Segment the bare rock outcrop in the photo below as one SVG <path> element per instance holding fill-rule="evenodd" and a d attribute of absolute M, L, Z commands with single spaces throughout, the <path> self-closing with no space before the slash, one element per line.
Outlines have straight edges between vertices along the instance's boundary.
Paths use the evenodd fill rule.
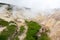
<path fill-rule="evenodd" d="M 43 26 L 47 28 L 51 31 L 50 32 L 48 35 L 50 36 L 51 40 L 60 40 L 60 10 L 56 11 L 55 10 L 54 14 L 53 14 L 48 18 L 47 18 L 42 22 L 40 23 L 43 25 L 45 25 Z"/>

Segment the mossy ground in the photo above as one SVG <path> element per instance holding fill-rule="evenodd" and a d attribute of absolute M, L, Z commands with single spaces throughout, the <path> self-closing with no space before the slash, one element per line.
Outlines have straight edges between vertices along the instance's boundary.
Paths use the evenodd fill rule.
<path fill-rule="evenodd" d="M 46 32 L 45 32 L 40 35 L 42 36 L 38 38 L 36 34 L 37 34 L 38 31 L 39 33 L 39 28 L 40 30 L 42 26 L 37 23 L 33 21 L 27 22 L 29 21 L 26 21 L 27 27 L 28 25 L 28 30 L 26 34 L 26 38 L 23 40 L 49 40 L 49 38 Z M 2 31 L 0 35 L 0 40 L 8 40 L 8 37 L 11 37 L 16 30 L 16 27 L 18 26 L 14 25 L 8 25 L 11 23 L 15 23 L 16 25 L 16 23 L 12 21 L 13 22 L 8 22 L 2 19 L 0 19 L 0 25 L 1 25 L 5 27 L 8 27 Z M 12 40 L 19 40 L 18 36 L 19 34 L 20 32 L 20 34 L 24 32 L 25 28 L 24 30 L 24 26 L 21 26 L 20 29 L 19 33 L 17 33 L 16 37 Z"/>

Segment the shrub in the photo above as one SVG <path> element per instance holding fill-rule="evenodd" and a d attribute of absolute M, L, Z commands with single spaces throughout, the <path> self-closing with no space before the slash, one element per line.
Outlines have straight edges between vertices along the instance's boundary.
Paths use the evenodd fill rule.
<path fill-rule="evenodd" d="M 28 22 L 27 20 L 26 23 L 28 27 L 27 35 L 25 39 L 26 40 L 37 40 L 37 38 L 36 34 L 39 30 L 41 27 L 39 24 L 33 21 Z"/>
<path fill-rule="evenodd" d="M 16 30 L 16 26 L 14 25 L 9 25 L 11 26 L 7 26 L 7 28 L 2 31 L 0 35 L 0 40 L 8 40 L 8 37 L 12 36 L 12 35 L 15 31 Z"/>
<path fill-rule="evenodd" d="M 8 26 L 10 24 L 8 22 L 2 19 L 0 19 L 0 25 L 4 26 Z"/>
<path fill-rule="evenodd" d="M 19 34 L 21 35 L 24 31 L 25 30 L 24 26 L 21 26 L 20 29 Z"/>

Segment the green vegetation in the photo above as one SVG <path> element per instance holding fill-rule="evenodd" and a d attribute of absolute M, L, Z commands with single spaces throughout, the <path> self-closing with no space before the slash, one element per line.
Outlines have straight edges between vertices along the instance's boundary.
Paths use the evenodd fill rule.
<path fill-rule="evenodd" d="M 9 37 L 15 32 L 16 28 L 16 26 L 14 25 L 9 25 L 11 26 L 7 26 L 7 28 L 2 31 L 0 35 L 0 40 L 7 40 L 8 38 Z"/>
<path fill-rule="evenodd" d="M 37 40 L 50 40 L 50 38 L 48 36 L 46 32 L 42 32 L 44 33 L 41 33 L 41 37 Z"/>
<path fill-rule="evenodd" d="M 27 27 L 28 25 L 28 30 L 26 34 L 26 38 L 23 40 L 50 40 L 50 39 L 47 34 L 48 31 L 49 33 L 49 30 L 47 30 L 44 32 L 42 32 L 40 37 L 39 38 L 36 34 L 40 31 L 38 30 L 41 29 L 41 26 L 37 23 L 33 21 L 27 22 L 29 21 L 26 21 Z M 12 36 L 16 31 L 17 25 L 13 25 L 16 24 L 16 23 L 12 21 L 8 22 L 2 19 L 0 19 L 0 25 L 5 26 L 6 26 L 6 30 L 5 28 L 0 34 L 0 40 L 8 40 L 8 37 L 12 37 Z M 18 31 L 17 34 L 16 33 L 15 37 L 13 37 L 13 40 L 19 40 L 18 35 L 21 35 L 24 31 L 25 30 L 24 26 L 21 26 L 20 29 L 19 33 Z M 11 25 L 8 25 L 12 23 L 15 23 Z"/>
<path fill-rule="evenodd" d="M 8 31 L 9 34 L 10 32 L 9 36 L 10 35 L 14 33 L 16 29 L 16 25 L 11 25 L 7 27 Z"/>
<path fill-rule="evenodd" d="M 37 36 L 36 35 L 39 30 L 41 27 L 38 23 L 31 21 L 30 22 L 26 21 L 26 23 L 28 27 L 27 35 L 25 39 L 26 40 L 37 40 Z"/>
<path fill-rule="evenodd" d="M 22 27 L 21 25 L 19 34 L 21 35 L 24 31 L 25 29 L 23 25 Z"/>
<path fill-rule="evenodd" d="M 18 35 L 15 35 L 17 36 L 13 39 L 15 40 L 19 40 Z"/>
<path fill-rule="evenodd" d="M 41 32 L 41 36 L 37 39 L 40 40 L 50 40 L 49 36 L 46 34 L 51 31 L 49 29 L 45 29 L 45 31 L 43 32 Z"/>
<path fill-rule="evenodd" d="M 10 24 L 8 22 L 2 19 L 0 19 L 0 25 L 4 26 L 8 26 Z"/>
<path fill-rule="evenodd" d="M 46 31 L 41 33 L 41 37 L 39 37 L 36 35 L 39 30 L 41 27 L 38 23 L 31 21 L 30 22 L 26 21 L 27 27 L 28 25 L 28 30 L 27 35 L 25 39 L 26 40 L 50 40 L 50 39 L 47 34 L 48 30 L 46 30 Z"/>
<path fill-rule="evenodd" d="M 8 40 L 8 37 L 11 37 L 16 30 L 16 25 L 8 25 L 13 22 L 8 22 L 2 19 L 0 19 L 0 25 L 2 26 L 6 26 L 6 30 L 5 28 L 0 34 L 0 40 Z"/>

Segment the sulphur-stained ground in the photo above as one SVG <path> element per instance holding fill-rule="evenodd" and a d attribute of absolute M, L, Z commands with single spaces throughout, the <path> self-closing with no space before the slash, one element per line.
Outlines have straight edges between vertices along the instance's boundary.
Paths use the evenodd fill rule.
<path fill-rule="evenodd" d="M 51 31 L 47 34 L 50 36 L 51 40 L 60 40 L 60 10 L 56 11 L 55 10 L 54 14 L 53 14 L 48 17 L 45 16 L 46 18 L 43 18 L 43 22 L 40 18 L 42 17 L 38 18 L 37 16 L 38 20 L 37 22 L 39 23 L 44 27 L 50 30 Z M 44 16 L 43 16 L 43 17 L 44 17 Z"/>
<path fill-rule="evenodd" d="M 49 37 L 50 37 L 50 40 L 60 40 L 60 10 L 55 10 L 53 14 L 46 16 L 46 15 L 42 15 L 41 14 L 36 16 L 36 17 L 33 18 L 30 18 L 31 17 L 26 15 L 26 13 L 30 13 L 26 11 L 26 12 L 25 11 L 24 7 L 23 9 L 17 9 L 17 8 L 13 8 L 14 10 L 11 9 L 10 7 L 9 10 L 7 10 L 8 9 L 8 6 L 7 5 L 4 5 L 0 8 L 1 10 L 0 10 L 0 19 L 6 20 L 5 21 L 1 22 L 2 20 L 0 20 L 1 23 L 3 23 L 0 25 L 0 34 L 2 32 L 4 36 L 4 33 L 3 32 L 5 32 L 6 34 L 8 34 L 9 37 L 8 37 L 8 40 L 13 40 L 14 38 L 15 40 L 24 40 L 25 38 L 28 38 L 28 39 L 26 39 L 27 40 L 29 39 L 32 40 L 33 39 L 33 40 L 37 40 L 37 39 L 40 40 L 39 38 L 38 39 L 36 35 L 38 35 L 40 37 L 41 38 L 41 40 L 44 40 L 42 37 L 46 38 L 47 36 L 46 36 L 48 34 Z M 36 26 L 33 24 L 35 22 L 37 23 L 43 27 L 41 28 L 42 30 L 38 30 L 39 28 L 38 28 L 39 26 L 37 25 Z M 24 29 L 26 29 L 23 31 L 23 28 L 22 28 L 23 33 L 20 35 L 20 32 L 21 30 L 20 30 L 21 26 L 24 26 Z M 49 32 L 47 34 L 44 34 L 46 29 L 49 29 Z M 25 22 L 26 20 L 28 21 L 28 25 L 26 24 L 26 22 Z M 13 26 L 13 29 L 11 29 L 9 27 L 11 27 L 12 28 L 11 26 Z M 13 33 L 11 37 L 9 34 Z M 34 21 L 34 22 L 29 23 L 30 21 Z M 4 26 L 1 26 L 2 25 L 4 24 Z M 38 33 L 36 33 L 37 31 L 38 30 Z M 7 24 L 4 24 L 4 22 Z M 10 31 L 11 33 L 8 33 Z M 7 21 L 7 22 L 5 22 L 5 21 Z M 42 37 L 40 37 L 42 35 Z M 31 37 L 30 39 L 29 37 Z M 0 40 L 2 40 L 1 38 Z M 30 27 L 30 28 L 27 28 Z M 28 17 L 26 18 L 26 17 Z M 35 28 L 35 27 L 37 27 Z M 35 29 L 37 29 L 35 30 Z M 31 31 L 31 30 L 33 30 Z M 27 32 L 29 32 L 27 33 Z M 30 33 L 30 32 L 32 32 Z M 41 32 L 43 32 L 41 33 Z M 25 12 L 25 13 L 24 12 Z M 24 15 L 25 14 L 25 15 Z M 8 24 L 8 25 L 7 25 Z M 16 26 L 16 27 L 15 27 Z M 35 27 L 34 26 L 35 26 Z M 5 30 L 6 29 L 6 30 Z M 12 30 L 12 31 L 11 30 Z M 14 31 L 13 31 L 14 30 Z M 12 31 L 13 31 L 13 32 Z M 29 31 L 30 31 L 30 32 Z M 35 33 L 35 34 L 34 34 Z M 30 34 L 30 35 L 29 34 Z M 33 35 L 32 34 L 33 34 Z M 36 34 L 36 35 L 35 35 Z M 29 35 L 29 36 L 28 36 Z M 4 37 L 5 38 L 5 37 Z M 15 38 L 16 38 L 16 39 Z M 46 40 L 46 39 L 45 40 Z"/>

